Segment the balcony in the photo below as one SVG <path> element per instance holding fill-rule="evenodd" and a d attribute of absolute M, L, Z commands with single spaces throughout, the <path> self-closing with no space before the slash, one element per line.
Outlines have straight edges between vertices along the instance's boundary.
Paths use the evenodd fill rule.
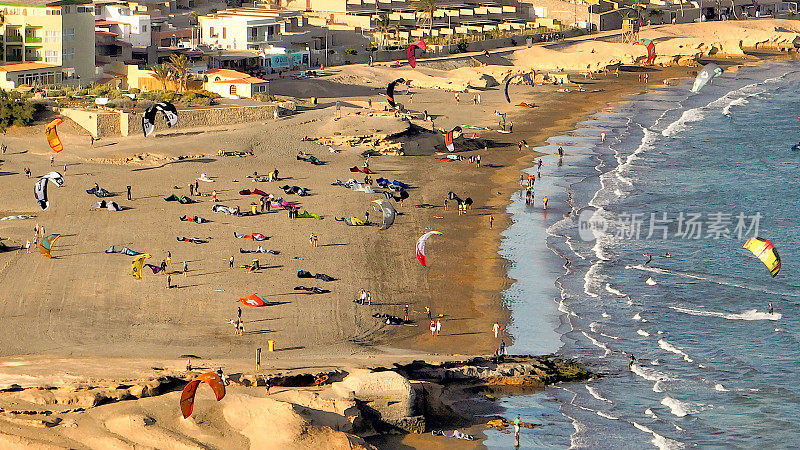
<path fill-rule="evenodd" d="M 10 36 L 6 36 L 6 41 L 9 42 L 22 42 L 23 39 L 21 35 L 8 35 Z"/>
<path fill-rule="evenodd" d="M 38 62 L 42 61 L 42 57 L 41 56 L 33 55 L 26 55 L 25 57 L 25 61 L 28 62 Z"/>
<path fill-rule="evenodd" d="M 35 44 L 42 43 L 42 39 L 41 37 L 33 36 L 26 36 L 25 39 L 25 43 L 28 44 Z"/>
<path fill-rule="evenodd" d="M 22 55 L 10 55 L 6 57 L 6 61 L 9 62 L 22 62 Z"/>

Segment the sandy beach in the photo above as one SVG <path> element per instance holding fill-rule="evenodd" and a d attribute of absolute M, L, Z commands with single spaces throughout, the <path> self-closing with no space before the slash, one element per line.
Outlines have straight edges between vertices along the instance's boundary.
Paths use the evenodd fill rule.
<path fill-rule="evenodd" d="M 509 322 L 501 293 L 510 283 L 497 247 L 510 218 L 504 212 L 522 171 L 539 155 L 516 145 L 522 139 L 532 147 L 648 86 L 639 81 L 642 47 L 582 41 L 573 45 L 518 50 L 508 57 L 514 66 L 467 67 L 453 70 L 352 66 L 334 69 L 336 75 L 316 80 L 275 80 L 272 92 L 298 100 L 298 112 L 272 121 L 216 127 L 159 128 L 152 137 L 103 138 L 91 144 L 88 133 L 66 120 L 59 130 L 66 150 L 54 156 L 42 134 L 43 125 L 12 129 L 0 139 L 9 149 L 0 158 L 0 217 L 34 213 L 35 219 L 0 221 L 0 239 L 8 246 L 24 246 L 37 224 L 62 235 L 53 247 L 51 260 L 23 250 L 0 253 L 1 313 L 6 320 L 0 335 L 0 387 L 73 387 L 89 380 L 104 385 L 182 372 L 188 358 L 206 369 L 223 368 L 226 373 L 253 373 L 253 352 L 262 347 L 263 373 L 295 373 L 386 366 L 415 359 L 444 360 L 492 353 L 499 343 L 492 334 L 492 322 Z M 176 393 L 63 413 L 64 421 L 42 428 L 0 416 L 0 440 L 4 446 L 105 447 L 148 446 L 258 448 L 257 437 L 267 433 L 281 438 L 264 447 L 370 447 L 362 438 L 341 432 L 327 419 L 291 410 L 305 401 L 292 393 L 264 400 L 262 390 L 237 386 L 221 404 L 203 400 L 201 415 L 187 422 L 179 417 Z M 370 202 L 383 197 L 331 184 L 365 176 L 348 169 L 362 166 L 367 145 L 342 145 L 342 136 L 388 135 L 404 145 L 405 155 L 370 157 L 371 174 L 411 185 L 392 228 L 379 232 L 377 226 L 350 227 L 334 217 L 381 218 Z M 648 70 L 650 86 L 692 77 L 698 66 L 676 63 L 707 57 L 711 47 L 727 68 L 759 59 L 715 45 L 687 25 L 655 27 L 642 33 L 666 40 L 662 65 Z M 485 73 L 500 81 L 511 70 L 525 70 L 546 52 L 561 52 L 563 58 L 537 70 L 566 69 L 574 83 L 566 85 L 511 86 L 507 104 L 501 86 L 473 87 Z M 240 195 L 239 190 L 257 188 L 323 217 L 290 219 L 284 209 L 241 217 L 212 212 L 214 190 L 219 204 L 248 211 L 258 196 Z M 445 150 L 442 135 L 420 116 L 427 110 L 438 130 L 471 124 L 488 130 L 466 129 L 454 144 L 460 157 L 481 156 L 481 165 L 435 160 Z M 167 288 L 167 275 L 146 270 L 141 281 L 131 276 L 131 256 L 104 253 L 112 245 L 151 254 L 146 262 L 157 265 L 171 253 L 168 273 L 175 288 Z M 413 100 L 401 89 L 396 98 L 413 117 L 409 120 L 384 109 L 386 82 L 399 76 L 412 80 Z M 36 179 L 53 170 L 63 173 L 65 186 L 49 188 L 50 209 L 39 211 L 31 193 Z M 782 34 L 759 22 L 736 28 L 755 42 L 771 41 L 777 51 Z M 99 199 L 85 192 L 96 184 L 116 194 L 111 198 L 126 210 L 115 212 L 90 207 Z M 416 238 L 432 229 L 444 233 L 428 241 L 429 267 L 422 267 L 413 255 Z M 189 186 L 204 174 L 209 181 L 197 181 L 201 194 L 192 205 L 164 201 L 170 195 L 189 195 Z M 459 215 L 453 201 L 446 212 L 442 206 L 449 191 L 475 202 L 466 215 Z M 410 324 L 389 326 L 372 314 L 381 313 L 402 317 L 408 303 Z M 402 444 L 414 447 L 440 445 L 429 435 L 406 435 Z M 442 317 L 441 336 L 430 337 L 425 308 Z M 247 307 L 237 300 L 256 292 L 270 303 L 260 308 Z M 0 396 L 0 408 L 22 401 L 32 410 L 48 403 Z M 236 336 L 230 323 L 240 306 L 246 332 Z M 506 113 L 514 132 L 498 133 L 497 111 Z M 599 69 L 617 63 L 623 70 L 584 76 L 579 68 Z M 336 281 L 297 278 L 297 270 L 328 274 Z M 277 168 L 280 182 L 256 182 L 249 176 L 266 174 Z M 281 185 L 308 187 L 309 196 L 286 195 Z M 716 24 L 710 35 L 728 35 L 738 22 Z M 248 426 L 252 415 L 274 415 L 270 425 Z M 298 151 L 314 155 L 325 163 L 317 166 L 297 159 Z M 371 291 L 373 305 L 354 303 L 362 288 Z M 668 39 L 694 40 L 694 55 Z M 233 233 L 263 233 L 267 240 L 237 239 Z M 313 294 L 293 289 L 298 286 L 327 288 L 331 293 Z M 198 224 L 179 220 L 182 215 L 203 217 L 211 222 Z M 261 269 L 253 272 L 238 267 L 258 258 Z M 279 254 L 243 254 L 261 245 Z M 249 153 L 245 157 L 219 156 L 219 151 Z M 179 242 L 177 237 L 200 238 L 207 243 Z M 319 247 L 308 244 L 311 233 L 319 237 Z M 147 428 L 146 417 L 156 419 L 160 426 Z M 466 89 L 457 102 L 451 88 Z M 276 352 L 267 352 L 267 340 L 275 340 Z M 565 205 L 549 205 L 555 211 L 569 211 Z M 315 108 L 306 99 L 313 96 L 320 100 Z M 126 199 L 126 186 L 132 186 L 132 200 Z M 533 108 L 513 105 L 527 101 Z"/>

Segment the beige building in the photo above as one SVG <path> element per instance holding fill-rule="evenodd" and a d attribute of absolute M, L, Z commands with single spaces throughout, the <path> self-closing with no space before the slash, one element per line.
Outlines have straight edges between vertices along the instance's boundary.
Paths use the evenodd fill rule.
<path fill-rule="evenodd" d="M 11 90 L 23 85 L 33 86 L 34 85 L 54 85 L 61 84 L 62 80 L 62 70 L 60 66 L 52 64 L 33 62 L 19 62 L 0 65 L 0 89 L 7 90 Z"/>
<path fill-rule="evenodd" d="M 95 54 L 94 9 L 92 3 L 82 4 L 68 1 L 32 0 L 18 0 L 4 1 L 0 0 L 0 7 L 4 20 L 1 27 L 3 40 L 0 60 L 3 64 L 23 62 L 41 62 L 55 66 L 60 66 L 63 73 L 61 82 L 69 84 L 89 84 L 95 80 Z"/>
<path fill-rule="evenodd" d="M 203 72 L 203 89 L 216 93 L 224 97 L 233 98 L 249 98 L 258 93 L 267 93 L 269 83 L 266 81 L 235 70 L 225 69 L 211 69 Z"/>

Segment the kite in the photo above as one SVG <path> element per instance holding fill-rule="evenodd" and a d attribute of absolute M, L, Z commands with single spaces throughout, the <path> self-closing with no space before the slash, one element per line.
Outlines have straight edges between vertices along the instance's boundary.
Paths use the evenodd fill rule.
<path fill-rule="evenodd" d="M 528 83 L 529 85 L 534 86 L 533 77 L 526 73 L 520 74 L 510 74 L 505 78 L 504 83 L 504 94 L 506 99 L 508 103 L 511 103 L 510 97 L 508 92 L 509 84 L 514 80 L 518 78 Z M 534 78 L 535 76 L 535 72 L 533 72 Z"/>
<path fill-rule="evenodd" d="M 156 274 L 163 270 L 167 270 L 166 269 L 162 269 L 162 267 L 156 266 L 152 264 L 144 264 L 144 267 L 146 267 L 150 268 L 153 274 Z"/>
<path fill-rule="evenodd" d="M 155 121 L 158 110 L 162 112 L 166 118 L 168 127 L 174 126 L 178 121 L 178 115 L 175 106 L 169 102 L 159 102 L 148 108 L 142 115 L 142 129 L 145 137 L 149 136 L 155 129 Z"/>
<path fill-rule="evenodd" d="M 295 286 L 293 290 L 300 290 L 310 292 L 313 294 L 319 294 L 330 293 L 331 291 L 327 289 L 316 287 Z"/>
<path fill-rule="evenodd" d="M 396 85 L 406 83 L 406 80 L 402 78 L 398 78 L 388 84 L 386 92 L 387 101 L 392 108 L 396 108 L 396 105 L 394 97 L 394 93 Z"/>
<path fill-rule="evenodd" d="M 380 230 L 386 230 L 392 226 L 396 217 L 397 213 L 395 209 L 389 201 L 385 199 L 372 200 L 374 210 L 379 211 L 383 213 L 383 222 L 379 229 Z"/>
<path fill-rule="evenodd" d="M 225 384 L 219 375 L 214 372 L 207 372 L 198 376 L 193 380 L 188 383 L 181 393 L 180 402 L 180 408 L 184 418 L 188 418 L 192 414 L 195 396 L 198 386 L 203 382 L 207 383 L 213 391 L 218 402 L 225 396 Z"/>
<path fill-rule="evenodd" d="M 134 259 L 131 267 L 132 275 L 135 279 L 140 280 L 142 279 L 142 269 L 145 259 L 151 258 L 151 255 L 146 253 L 136 256 Z"/>
<path fill-rule="evenodd" d="M 246 189 L 239 191 L 240 196 L 241 195 L 254 195 L 267 196 L 267 193 L 258 189 L 253 189 L 252 191 L 248 189 Z"/>
<path fill-rule="evenodd" d="M 348 225 L 351 226 L 364 226 L 367 224 L 362 220 L 354 216 L 350 216 L 352 217 L 335 217 L 333 218 L 337 221 L 344 222 Z"/>
<path fill-rule="evenodd" d="M 181 237 L 176 237 L 176 240 L 180 242 L 187 242 L 191 243 L 198 244 L 208 243 L 208 240 L 204 240 L 199 238 L 191 237 L 193 238 Z"/>
<path fill-rule="evenodd" d="M 407 59 L 409 64 L 412 68 L 416 68 L 416 50 L 421 49 L 424 53 L 427 49 L 427 45 L 424 40 L 418 40 L 417 42 L 411 43 L 407 49 Z"/>
<path fill-rule="evenodd" d="M 99 209 L 107 209 L 110 211 L 122 211 L 122 207 L 120 207 L 115 201 L 107 202 L 104 199 L 99 202 L 95 202 L 92 206 L 92 208 Z"/>
<path fill-rule="evenodd" d="M 646 47 L 648 52 L 647 57 L 646 64 L 651 64 L 654 62 L 656 55 L 655 49 L 655 45 L 650 39 L 642 38 L 635 42 L 634 41 L 634 45 L 642 45 Z"/>
<path fill-rule="evenodd" d="M 302 211 L 295 216 L 295 218 L 311 218 L 319 220 L 323 220 L 324 219 L 321 215 L 314 213 L 309 212 L 305 210 Z"/>
<path fill-rule="evenodd" d="M 173 201 L 177 201 L 182 204 L 188 204 L 194 203 L 198 202 L 185 195 L 181 195 L 179 198 L 176 194 L 172 194 L 169 196 L 164 198 L 164 200 L 169 202 Z"/>
<path fill-rule="evenodd" d="M 698 74 L 696 78 L 690 91 L 694 93 L 698 92 L 708 83 L 713 79 L 721 75 L 724 71 L 721 67 L 714 63 L 709 63 L 703 67 L 703 68 Z"/>
<path fill-rule="evenodd" d="M 426 233 L 420 237 L 416 244 L 416 255 L 418 260 L 422 266 L 427 266 L 427 260 L 425 252 L 425 248 L 427 240 L 433 235 L 442 235 L 443 233 L 436 231 L 431 231 Z"/>
<path fill-rule="evenodd" d="M 308 196 L 308 188 L 301 187 L 295 186 L 284 185 L 279 187 L 288 195 L 295 194 L 299 196 Z"/>
<path fill-rule="evenodd" d="M 256 293 L 255 293 L 245 297 L 239 298 L 239 301 L 248 306 L 255 307 L 265 306 L 268 303 Z"/>
<path fill-rule="evenodd" d="M 325 163 L 320 160 L 316 157 L 312 155 L 306 156 L 301 156 L 299 155 L 295 158 L 300 161 L 308 162 L 314 165 L 324 165 Z"/>
<path fill-rule="evenodd" d="M 142 254 L 142 252 L 138 252 L 128 248 L 129 247 L 123 247 L 120 249 L 116 248 L 116 246 L 112 245 L 107 250 L 106 248 L 105 253 L 120 253 L 129 256 L 136 256 Z"/>
<path fill-rule="evenodd" d="M 64 183 L 64 180 L 62 176 L 59 172 L 50 172 L 39 179 L 35 185 L 34 191 L 35 197 L 41 209 L 46 210 L 49 206 L 47 193 L 48 181 L 52 181 L 59 187 L 63 187 Z"/>
<path fill-rule="evenodd" d="M 181 222 L 182 221 L 186 221 L 200 224 L 210 222 L 210 220 L 197 216 L 192 216 L 184 215 L 180 217 Z"/>
<path fill-rule="evenodd" d="M 455 126 L 453 129 L 445 134 L 445 143 L 446 147 L 449 152 L 453 152 L 454 150 L 454 143 L 453 145 L 454 133 L 457 131 L 460 135 L 462 131 L 462 130 L 460 126 Z"/>
<path fill-rule="evenodd" d="M 257 241 L 261 241 L 269 239 L 270 238 L 260 233 L 244 234 L 234 232 L 234 236 L 237 238 L 242 239 L 251 239 Z"/>
<path fill-rule="evenodd" d="M 743 246 L 743 248 L 748 249 L 766 265 L 770 272 L 773 278 L 777 276 L 781 268 L 781 259 L 774 245 L 768 240 L 758 237 L 752 237 L 747 240 Z"/>
<path fill-rule="evenodd" d="M 91 188 L 86 190 L 87 194 L 94 194 L 96 197 L 101 198 L 111 197 L 115 195 L 115 194 L 102 188 L 97 187 L 93 187 Z"/>
<path fill-rule="evenodd" d="M 234 215 L 236 214 L 236 210 L 237 209 L 218 204 L 216 204 L 212 206 L 212 212 L 221 212 L 227 215 Z"/>
<path fill-rule="evenodd" d="M 389 200 L 391 199 L 397 202 L 401 202 L 408 198 L 409 198 L 409 196 L 408 192 L 404 190 L 400 190 L 399 195 L 395 196 L 393 196 L 390 192 L 386 191 L 385 190 L 384 195 L 388 201 Z"/>
<path fill-rule="evenodd" d="M 374 174 L 375 172 L 368 168 L 369 167 L 360 168 L 356 166 L 354 166 L 350 168 L 350 172 L 359 173 L 370 174 Z"/>
<path fill-rule="evenodd" d="M 240 253 L 246 254 L 247 253 L 266 253 L 276 255 L 277 255 L 281 252 L 277 251 L 263 248 L 262 246 L 258 246 L 257 249 L 253 250 L 247 250 L 240 248 Z"/>
<path fill-rule="evenodd" d="M 49 144 L 52 150 L 57 153 L 63 151 L 63 145 L 57 133 L 57 126 L 63 123 L 63 119 L 58 118 L 46 124 L 45 133 Z"/>
<path fill-rule="evenodd" d="M 322 280 L 328 282 L 332 281 L 336 281 L 337 279 L 328 275 L 321 273 L 317 273 L 312 275 L 310 272 L 303 270 L 297 270 L 297 278 L 313 278 Z"/>
<path fill-rule="evenodd" d="M 42 241 L 39 246 L 40 253 L 46 257 L 51 259 L 51 250 L 53 243 L 62 235 L 58 234 L 50 234 L 42 239 Z"/>

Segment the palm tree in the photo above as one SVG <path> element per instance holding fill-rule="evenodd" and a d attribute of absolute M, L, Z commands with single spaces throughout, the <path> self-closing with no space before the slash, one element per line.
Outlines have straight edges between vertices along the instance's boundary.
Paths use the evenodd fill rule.
<path fill-rule="evenodd" d="M 429 35 L 431 35 L 433 16 L 434 12 L 437 8 L 437 0 L 417 0 L 414 4 L 416 11 L 423 13 L 424 20 L 423 23 L 427 22 L 429 31 Z"/>
<path fill-rule="evenodd" d="M 164 64 L 159 64 L 152 67 L 153 72 L 153 77 L 160 82 L 162 86 L 162 90 L 166 90 L 166 86 L 167 82 L 170 78 L 170 69 Z"/>
<path fill-rule="evenodd" d="M 171 78 L 175 81 L 178 91 L 186 91 L 189 74 L 189 68 L 190 60 L 183 54 L 171 54 L 168 65 Z"/>
<path fill-rule="evenodd" d="M 385 45 L 386 37 L 390 29 L 389 25 L 390 21 L 388 15 L 384 13 L 380 13 L 376 21 L 376 25 L 374 30 L 376 34 L 379 34 L 381 40 L 380 45 L 383 46 Z"/>

